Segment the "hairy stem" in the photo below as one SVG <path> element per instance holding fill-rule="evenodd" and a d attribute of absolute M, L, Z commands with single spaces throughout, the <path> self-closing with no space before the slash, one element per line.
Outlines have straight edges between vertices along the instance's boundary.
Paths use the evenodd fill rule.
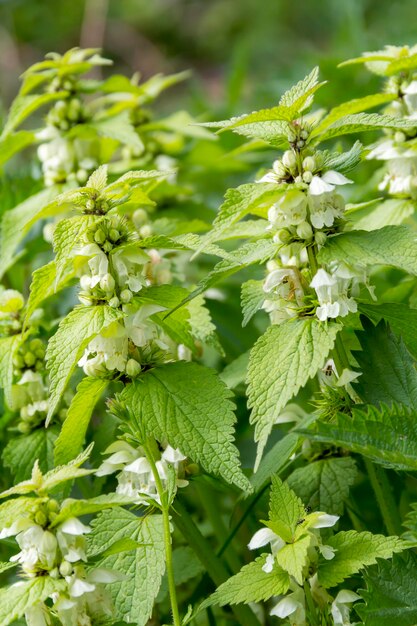
<path fill-rule="evenodd" d="M 157 469 L 151 444 L 143 446 L 148 460 L 151 466 L 157 490 L 161 503 L 161 508 L 163 520 L 164 544 L 165 548 L 166 566 L 168 585 L 173 622 L 173 626 L 181 626 L 181 620 L 179 612 L 173 568 L 172 549 L 170 524 L 169 505 L 167 501 L 167 495 Z"/>

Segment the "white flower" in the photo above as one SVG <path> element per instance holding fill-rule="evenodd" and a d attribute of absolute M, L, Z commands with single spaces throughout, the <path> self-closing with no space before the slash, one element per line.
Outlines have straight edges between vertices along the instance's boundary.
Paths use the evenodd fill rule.
<path fill-rule="evenodd" d="M 330 515 L 326 513 L 320 512 L 314 513 L 314 521 L 310 525 L 311 528 L 315 528 L 317 529 L 322 528 L 326 528 L 331 527 L 335 525 L 339 519 L 339 516 L 334 515 Z"/>
<path fill-rule="evenodd" d="M 157 333 L 157 327 L 152 321 L 148 320 L 149 317 L 158 312 L 166 310 L 166 308 L 162 306 L 154 304 L 148 304 L 140 307 L 137 311 L 133 312 L 124 319 L 127 335 L 133 342 L 136 346 L 140 347 L 146 345 L 150 340 L 154 338 Z"/>
<path fill-rule="evenodd" d="M 251 550 L 257 549 L 266 545 L 269 543 L 270 545 L 272 556 L 273 557 L 284 547 L 286 542 L 272 530 L 266 527 L 264 527 L 257 531 L 253 536 L 247 547 Z M 273 560 L 269 559 L 262 568 L 266 573 L 272 571 Z"/>
<path fill-rule="evenodd" d="M 90 583 L 85 580 L 80 578 L 74 577 L 70 585 L 69 590 L 70 596 L 76 598 L 80 597 L 86 593 L 90 593 L 96 589 L 95 585 Z"/>
<path fill-rule="evenodd" d="M 275 204 L 268 210 L 268 219 L 270 223 L 270 228 L 278 228 L 278 229 L 290 226 L 295 226 L 305 221 L 307 213 L 307 197 L 302 191 L 295 189 L 290 189 L 289 191 L 285 192 Z"/>
<path fill-rule="evenodd" d="M 309 198 L 308 203 L 310 211 L 310 221 L 315 228 L 320 229 L 324 227 L 324 226 L 329 227 L 333 225 L 335 219 L 343 216 L 345 205 L 343 198 L 340 195 L 333 192 L 329 192 L 318 195 L 310 195 Z"/>
<path fill-rule="evenodd" d="M 70 518 L 57 527 L 57 532 L 56 534 L 60 550 L 64 558 L 71 563 L 75 563 L 78 561 L 86 561 L 85 544 L 84 534 L 88 533 L 92 530 L 90 527 L 83 524 L 76 518 Z"/>
<path fill-rule="evenodd" d="M 28 608 L 25 612 L 25 616 L 26 622 L 28 626 L 49 626 L 51 623 L 51 618 L 48 609 L 43 602 L 34 605 Z"/>
<path fill-rule="evenodd" d="M 331 318 L 344 317 L 350 312 L 357 312 L 357 304 L 354 299 L 347 295 L 350 282 L 353 274 L 349 274 L 349 278 L 341 269 L 339 273 L 330 274 L 320 267 L 309 285 L 315 289 L 319 302 L 316 312 L 317 317 L 322 321 Z"/>
<path fill-rule="evenodd" d="M 128 288 L 135 293 L 141 290 L 146 283 L 146 278 L 142 274 L 143 267 L 149 260 L 149 256 L 139 249 L 124 249 L 122 248 L 115 251 L 112 257 L 113 264 L 117 277 L 117 282 L 121 288 Z"/>
<path fill-rule="evenodd" d="M 334 622 L 334 626 L 352 626 L 350 620 L 350 615 L 351 605 L 361 598 L 355 592 L 348 590 L 340 590 L 336 596 L 331 606 L 331 612 Z"/>
<path fill-rule="evenodd" d="M 87 263 L 89 269 L 91 274 L 90 286 L 92 288 L 96 286 L 104 276 L 108 275 L 108 268 L 109 264 L 107 256 L 96 243 L 89 243 L 73 251 L 75 256 L 89 257 Z"/>
<path fill-rule="evenodd" d="M 347 178 L 342 174 L 333 170 L 329 170 L 325 172 L 320 176 L 318 175 L 313 176 L 312 180 L 309 186 L 309 196 L 315 196 L 334 191 L 335 187 L 341 185 L 350 184 L 354 182 Z"/>
<path fill-rule="evenodd" d="M 291 626 L 305 626 L 305 621 L 306 617 L 305 610 L 305 596 L 302 588 L 293 584 L 292 587 L 294 591 L 281 599 L 269 613 L 282 619 L 291 616 Z"/>
<path fill-rule="evenodd" d="M 101 331 L 89 344 L 83 356 L 78 363 L 79 366 L 84 368 L 89 361 L 89 356 L 94 353 L 98 358 L 98 364 L 103 363 L 109 371 L 116 370 L 121 372 L 125 370 L 126 365 L 128 358 L 128 337 L 125 327 L 120 323 L 116 321 Z"/>
<path fill-rule="evenodd" d="M 319 551 L 325 560 L 331 560 L 335 557 L 336 549 L 331 546 L 323 544 L 319 544 L 318 547 Z"/>

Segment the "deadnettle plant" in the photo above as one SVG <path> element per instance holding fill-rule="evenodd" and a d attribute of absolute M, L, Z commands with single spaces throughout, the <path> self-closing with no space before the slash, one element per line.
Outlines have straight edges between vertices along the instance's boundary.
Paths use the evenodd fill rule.
<path fill-rule="evenodd" d="M 413 509 L 402 519 L 414 496 L 410 475 L 416 470 L 415 277 L 417 273 L 417 251 L 414 227 L 402 224 L 414 211 L 415 71 L 415 49 L 390 47 L 355 60 L 387 78 L 383 92 L 338 104 L 327 112 L 314 106 L 322 87 L 317 68 L 283 94 L 277 106 L 219 122 L 195 125 L 191 116 L 179 111 L 160 119 L 149 107 L 164 89 L 185 79 L 185 73 L 142 80 L 107 74 L 109 63 L 95 48 L 50 55 L 27 71 L 0 138 L 0 162 L 12 176 L 15 159 L 30 160 L 31 188 L 21 202 L 4 212 L 1 231 L 0 356 L 2 464 L 0 518 L 1 571 L 6 582 L 0 590 L 0 625 L 23 620 L 30 626 L 156 625 L 334 626 L 414 624 L 417 599 L 408 581 L 415 578 L 416 515 Z M 243 174 L 252 162 L 263 163 L 241 186 L 229 190 L 210 227 L 219 180 L 226 169 Z M 250 139 L 228 154 L 211 129 Z M 383 132 L 383 138 L 363 146 L 352 134 Z M 236 288 L 240 288 L 244 331 L 239 330 Z M 385 161 L 384 172 L 370 172 L 375 159 Z M 103 79 L 89 78 L 92 68 L 107 73 Z M 18 152 L 36 145 L 36 154 Z M 384 113 L 367 112 L 383 105 Z"/>

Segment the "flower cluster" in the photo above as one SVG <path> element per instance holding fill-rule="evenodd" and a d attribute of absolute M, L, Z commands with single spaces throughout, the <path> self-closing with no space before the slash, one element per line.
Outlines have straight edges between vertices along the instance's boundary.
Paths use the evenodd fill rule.
<path fill-rule="evenodd" d="M 137 504 L 148 505 L 154 502 L 161 504 L 153 471 L 151 465 L 142 449 L 136 449 L 124 441 L 117 441 L 109 446 L 105 452 L 110 455 L 96 472 L 96 476 L 105 476 L 118 471 L 117 478 L 118 485 L 115 492 L 133 498 Z M 176 478 L 175 483 L 177 488 L 188 486 L 188 481 L 184 479 L 184 462 L 186 458 L 179 450 L 167 445 L 161 454 L 160 458 L 155 464 L 158 473 L 165 490 L 167 488 L 170 471 L 174 470 Z"/>
<path fill-rule="evenodd" d="M 303 578 L 307 580 L 308 592 L 325 616 L 331 615 L 334 626 L 353 626 L 349 620 L 349 614 L 352 603 L 359 599 L 358 595 L 348 590 L 341 590 L 334 599 L 319 585 L 317 573 L 312 574 L 316 567 L 319 553 L 325 560 L 332 560 L 335 555 L 335 549 L 329 545 L 323 544 L 319 529 L 333 527 L 340 517 L 320 512 L 306 514 L 304 519 L 300 521 L 298 533 L 309 538 L 308 558 L 303 571 Z M 275 603 L 269 614 L 283 619 L 288 618 L 290 626 L 306 626 L 306 590 L 300 581 L 291 576 L 289 593 L 274 599 Z M 267 555 L 262 570 L 267 574 L 272 572 L 277 561 L 277 555 L 289 543 L 280 534 L 271 528 L 265 527 L 256 532 L 248 545 L 249 549 L 253 550 L 269 545 L 271 553 Z"/>
<path fill-rule="evenodd" d="M 325 158 L 321 152 L 303 157 L 299 151 L 292 149 L 285 152 L 282 159 L 274 162 L 272 170 L 257 182 L 272 183 L 283 186 L 278 200 L 268 210 L 269 231 L 279 247 L 277 257 L 266 265 L 268 273 L 262 287 L 266 295 L 262 308 L 269 313 L 272 324 L 280 323 L 301 313 L 308 313 L 314 305 L 317 317 L 322 321 L 345 316 L 357 310 L 357 305 L 352 295 L 357 292 L 361 282 L 367 284 L 367 277 L 364 271 L 341 264 L 329 268 L 320 267 L 312 275 L 311 259 L 325 242 L 328 235 L 334 234 L 344 219 L 345 203 L 343 196 L 339 194 L 337 188 L 353 182 L 339 172 L 325 167 Z"/>
<path fill-rule="evenodd" d="M 87 562 L 85 536 L 92 529 L 75 517 L 65 519 L 62 523 L 54 525 L 54 521 L 58 516 L 60 505 L 55 499 L 43 498 L 39 504 L 25 513 L 23 511 L 11 525 L 2 529 L 0 539 L 14 536 L 21 551 L 11 557 L 10 561 L 20 566 L 22 576 L 28 579 L 47 576 L 63 583 L 60 587 L 61 591 L 56 591 L 51 594 L 52 608 L 47 607 L 43 602 L 34 605 L 28 611 L 26 619 L 37 626 L 43 626 L 51 623 L 51 615 L 59 619 L 63 626 L 73 626 L 79 623 L 88 626 L 92 623 L 91 616 L 98 608 L 110 618 L 113 610 L 100 585 L 118 580 L 112 572 L 101 569 L 86 570 L 85 563 Z"/>

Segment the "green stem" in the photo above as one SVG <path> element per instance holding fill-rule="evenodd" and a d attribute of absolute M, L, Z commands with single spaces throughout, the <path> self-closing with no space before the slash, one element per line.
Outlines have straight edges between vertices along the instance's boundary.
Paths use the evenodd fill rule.
<path fill-rule="evenodd" d="M 315 244 L 311 245 L 307 245 L 307 253 L 310 266 L 311 270 L 312 276 L 314 276 L 318 270 L 318 265 L 316 257 L 317 250 Z"/>
<path fill-rule="evenodd" d="M 173 626 L 181 626 L 181 620 L 179 612 L 173 568 L 172 548 L 170 524 L 169 505 L 166 497 L 167 495 L 158 471 L 153 453 L 151 449 L 153 442 L 149 442 L 148 444 L 143 446 L 146 455 L 151 467 L 155 482 L 156 487 L 161 503 L 161 508 L 163 520 L 163 527 L 167 577 L 173 622 Z"/>
<path fill-rule="evenodd" d="M 399 535 L 402 533 L 401 520 L 388 478 L 386 471 L 382 467 L 374 465 L 369 459 L 364 458 L 365 466 L 373 489 L 378 503 L 385 526 L 389 534 L 394 535 Z"/>
<path fill-rule="evenodd" d="M 210 577 L 217 587 L 229 578 L 229 573 L 223 563 L 215 554 L 211 546 L 205 539 L 182 504 L 177 499 L 173 513 L 173 518 L 177 527 L 183 535 L 206 569 Z M 233 605 L 231 608 L 237 619 L 239 624 L 247 626 L 260 626 L 258 619 L 252 611 L 249 606 L 241 605 Z"/>

